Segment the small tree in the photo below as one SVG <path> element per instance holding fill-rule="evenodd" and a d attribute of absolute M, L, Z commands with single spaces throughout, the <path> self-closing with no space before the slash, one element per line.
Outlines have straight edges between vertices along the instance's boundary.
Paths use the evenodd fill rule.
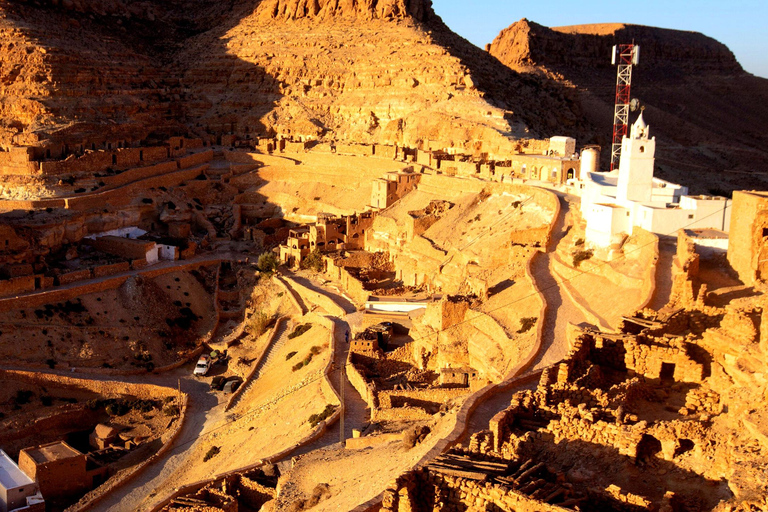
<path fill-rule="evenodd" d="M 279 261 L 277 257 L 274 252 L 269 251 L 263 253 L 259 255 L 257 263 L 257 267 L 261 272 L 268 273 L 272 273 L 277 269 L 279 265 Z"/>
<path fill-rule="evenodd" d="M 300 265 L 301 269 L 310 269 L 316 272 L 324 272 L 324 264 L 322 256 L 318 248 L 315 248 L 307 257 L 303 259 Z"/>

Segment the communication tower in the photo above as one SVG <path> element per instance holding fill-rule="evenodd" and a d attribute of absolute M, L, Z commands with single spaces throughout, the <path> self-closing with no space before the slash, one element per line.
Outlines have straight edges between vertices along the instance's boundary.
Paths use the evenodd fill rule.
<path fill-rule="evenodd" d="M 631 44 L 613 45 L 612 54 L 612 65 L 618 64 L 615 100 L 615 107 L 610 170 L 612 171 L 618 166 L 621 154 L 622 138 L 628 134 L 630 105 L 631 105 L 630 91 L 633 65 L 639 64 L 639 45 Z"/>

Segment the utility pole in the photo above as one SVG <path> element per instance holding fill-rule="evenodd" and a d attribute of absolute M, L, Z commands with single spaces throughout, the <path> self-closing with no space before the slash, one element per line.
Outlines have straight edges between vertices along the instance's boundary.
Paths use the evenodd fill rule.
<path fill-rule="evenodd" d="M 340 415 L 339 419 L 340 429 L 340 442 L 343 448 L 345 445 L 345 426 L 344 422 L 345 410 L 345 370 L 346 366 L 345 363 L 342 363 L 340 369 L 340 380 L 339 384 L 340 396 Z"/>
<path fill-rule="evenodd" d="M 631 101 L 630 93 L 633 65 L 639 64 L 639 45 L 631 44 L 613 45 L 612 54 L 612 64 L 616 65 L 618 63 L 615 99 L 614 120 L 612 142 L 610 170 L 612 171 L 618 167 L 621 154 L 622 140 L 628 133 L 630 105 Z"/>

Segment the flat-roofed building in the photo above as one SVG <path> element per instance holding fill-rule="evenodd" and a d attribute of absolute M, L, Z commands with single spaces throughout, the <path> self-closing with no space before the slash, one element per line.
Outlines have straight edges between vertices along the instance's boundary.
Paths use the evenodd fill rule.
<path fill-rule="evenodd" d="M 19 467 L 4 451 L 0 450 L 0 512 L 7 512 L 20 509 L 33 510 L 28 506 L 40 503 L 43 507 L 38 510 L 44 510 L 44 504 L 42 504 L 42 498 L 39 494 L 37 485 L 34 480 L 22 471 Z"/>

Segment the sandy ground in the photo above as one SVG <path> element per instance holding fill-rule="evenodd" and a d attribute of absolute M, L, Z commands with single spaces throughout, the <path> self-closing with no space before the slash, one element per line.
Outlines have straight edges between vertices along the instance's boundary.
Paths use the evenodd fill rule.
<path fill-rule="evenodd" d="M 410 450 L 406 451 L 399 440 L 377 447 L 358 450 L 345 450 L 338 445 L 312 452 L 298 459 L 288 473 L 283 476 L 284 485 L 278 497 L 276 510 L 286 510 L 295 500 L 308 498 L 316 485 L 322 483 L 329 484 L 331 496 L 312 509 L 316 511 L 346 511 L 376 496 L 384 490 L 390 482 L 404 472 L 409 470 L 443 437 L 452 431 L 455 420 L 454 411 L 439 418 L 431 427 L 432 432 L 423 442 Z"/>
<path fill-rule="evenodd" d="M 180 271 L 166 274 L 150 279 L 131 278 L 118 289 L 84 295 L 68 303 L 56 303 L 34 308 L 22 309 L 0 313 L 0 358 L 17 365 L 47 366 L 54 364 L 59 368 L 74 367 L 78 368 L 97 367 L 135 369 L 148 362 L 142 356 L 151 356 L 151 362 L 157 367 L 177 361 L 179 353 L 193 347 L 197 340 L 212 328 L 214 319 L 211 292 L 202 281 L 204 272 L 196 272 L 200 279 L 191 273 Z M 188 329 L 169 327 L 168 320 L 175 321 L 184 316 L 185 311 L 195 316 Z M 16 343 L 21 338 L 25 343 Z"/>
<path fill-rule="evenodd" d="M 253 154 L 253 159 L 264 165 L 256 171 L 233 179 L 230 183 L 245 191 L 245 196 L 250 198 L 247 202 L 267 201 L 280 206 L 286 219 L 300 221 L 306 216 L 314 216 L 321 212 L 337 214 L 350 214 L 369 210 L 373 179 L 384 177 L 387 172 L 399 171 L 408 167 L 407 163 L 384 159 L 304 153 L 285 153 L 283 157 Z"/>

